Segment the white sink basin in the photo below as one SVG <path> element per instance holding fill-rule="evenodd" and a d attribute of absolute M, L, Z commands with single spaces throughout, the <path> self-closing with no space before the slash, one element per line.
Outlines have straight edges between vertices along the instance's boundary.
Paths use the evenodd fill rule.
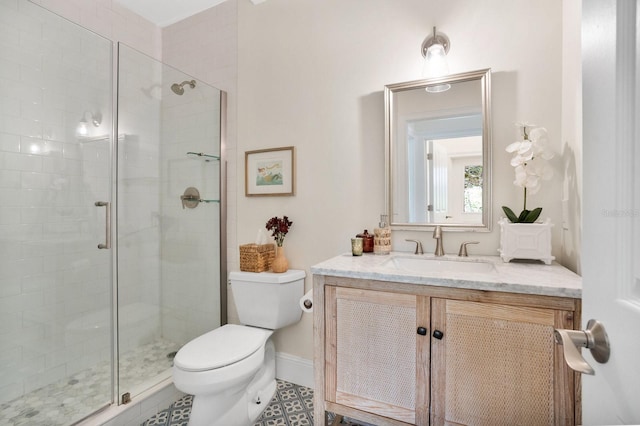
<path fill-rule="evenodd" d="M 424 273 L 440 273 L 444 272 L 461 273 L 495 273 L 496 271 L 494 266 L 491 262 L 468 260 L 440 259 L 423 257 L 417 256 L 394 256 L 384 263 L 384 267 L 389 267 L 401 271 Z"/>

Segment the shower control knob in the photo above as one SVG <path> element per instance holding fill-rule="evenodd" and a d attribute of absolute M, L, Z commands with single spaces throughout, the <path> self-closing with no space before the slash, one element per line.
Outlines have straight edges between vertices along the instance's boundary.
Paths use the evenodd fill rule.
<path fill-rule="evenodd" d="M 440 340 L 443 338 L 444 334 L 442 331 L 438 330 L 434 330 L 432 336 L 437 339 Z"/>
<path fill-rule="evenodd" d="M 424 327 L 418 327 L 417 330 L 417 334 L 421 335 L 423 336 L 427 334 L 427 329 Z"/>

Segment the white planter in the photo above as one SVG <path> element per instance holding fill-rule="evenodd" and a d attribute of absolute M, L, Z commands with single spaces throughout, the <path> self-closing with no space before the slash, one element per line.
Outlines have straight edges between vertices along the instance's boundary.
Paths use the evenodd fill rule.
<path fill-rule="evenodd" d="M 540 260 L 547 264 L 551 264 L 555 257 L 551 255 L 551 228 L 553 225 L 548 218 L 544 223 L 512 223 L 506 218 L 502 218 L 498 223 L 501 229 L 500 246 L 499 253 L 504 262 L 508 262 L 514 259 L 523 259 Z"/>

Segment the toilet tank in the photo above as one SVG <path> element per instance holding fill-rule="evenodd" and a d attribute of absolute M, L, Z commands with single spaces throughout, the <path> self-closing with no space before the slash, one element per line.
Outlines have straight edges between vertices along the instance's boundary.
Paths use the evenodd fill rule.
<path fill-rule="evenodd" d="M 239 320 L 241 324 L 254 326 L 274 330 L 285 327 L 300 320 L 302 313 L 299 302 L 304 293 L 304 285 L 305 271 L 299 270 L 289 270 L 284 273 L 260 272 L 261 273 L 230 271 L 229 280 L 232 289 Z"/>

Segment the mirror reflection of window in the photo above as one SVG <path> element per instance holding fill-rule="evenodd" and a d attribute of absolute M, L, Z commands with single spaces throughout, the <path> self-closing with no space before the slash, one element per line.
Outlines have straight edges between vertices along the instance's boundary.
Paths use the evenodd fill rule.
<path fill-rule="evenodd" d="M 482 171 L 482 165 L 470 165 L 464 167 L 464 200 L 463 213 L 482 213 L 482 186 L 483 182 Z"/>

